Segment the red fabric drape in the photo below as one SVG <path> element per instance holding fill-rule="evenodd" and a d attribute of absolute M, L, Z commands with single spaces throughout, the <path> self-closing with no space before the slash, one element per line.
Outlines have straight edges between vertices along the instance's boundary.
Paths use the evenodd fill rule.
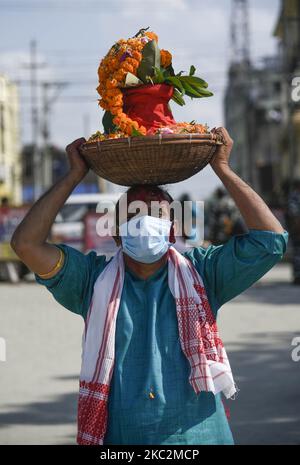
<path fill-rule="evenodd" d="M 147 134 L 154 133 L 157 128 L 176 123 L 168 106 L 168 102 L 172 97 L 174 90 L 173 86 L 165 84 L 147 85 L 149 84 L 133 88 L 123 89 L 123 111 L 133 120 L 137 121 L 140 126 L 144 126 L 147 130 Z"/>

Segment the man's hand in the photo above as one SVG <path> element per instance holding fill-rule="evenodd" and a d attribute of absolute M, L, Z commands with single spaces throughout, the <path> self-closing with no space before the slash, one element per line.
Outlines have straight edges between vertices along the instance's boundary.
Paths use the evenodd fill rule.
<path fill-rule="evenodd" d="M 228 132 L 225 128 L 222 127 L 211 130 L 212 134 L 217 134 L 221 136 L 223 140 L 223 145 L 218 145 L 213 158 L 210 163 L 215 172 L 217 172 L 221 169 L 229 167 L 229 159 L 230 155 L 233 145 L 233 141 L 230 136 Z"/>
<path fill-rule="evenodd" d="M 79 151 L 80 146 L 86 142 L 86 139 L 82 137 L 82 138 L 77 139 L 71 143 L 66 147 L 66 151 L 68 156 L 70 167 L 70 171 L 78 181 L 81 181 L 87 173 L 89 169 L 85 161 L 82 157 Z"/>

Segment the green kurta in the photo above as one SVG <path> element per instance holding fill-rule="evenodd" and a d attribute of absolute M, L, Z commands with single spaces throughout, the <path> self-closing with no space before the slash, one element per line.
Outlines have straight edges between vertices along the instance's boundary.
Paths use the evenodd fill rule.
<path fill-rule="evenodd" d="M 188 381 L 190 366 L 181 349 L 179 338 L 175 303 L 168 287 L 166 264 L 147 280 L 141 279 L 127 269 L 117 318 L 115 348 L 115 364 L 109 398 L 109 420 L 104 444 L 195 444 L 232 444 L 233 440 L 220 395 L 202 392 L 197 396 Z M 269 270 L 280 260 L 286 249 L 287 233 L 279 234 L 267 231 L 250 230 L 248 234 L 236 236 L 223 246 L 193 249 L 185 254 L 190 258 L 202 277 L 213 312 L 217 315 L 218 309 L 225 303 L 249 287 Z M 85 255 L 67 246 L 60 245 L 67 255 L 63 269 L 53 278 L 46 280 L 37 277 L 37 281 L 47 286 L 57 300 L 68 309 L 85 317 L 91 300 L 95 281 L 107 263 L 104 256 L 98 256 L 93 252 Z"/>

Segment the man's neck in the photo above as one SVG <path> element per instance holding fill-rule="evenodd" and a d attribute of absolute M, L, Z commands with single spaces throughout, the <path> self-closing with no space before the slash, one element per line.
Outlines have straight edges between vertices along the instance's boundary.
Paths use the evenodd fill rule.
<path fill-rule="evenodd" d="M 149 263 L 149 264 L 139 262 L 133 259 L 124 253 L 124 258 L 125 266 L 126 266 L 133 272 L 142 279 L 146 280 L 146 279 L 150 277 L 167 262 L 168 253 L 167 255 L 167 253 L 157 261 L 153 263 Z"/>

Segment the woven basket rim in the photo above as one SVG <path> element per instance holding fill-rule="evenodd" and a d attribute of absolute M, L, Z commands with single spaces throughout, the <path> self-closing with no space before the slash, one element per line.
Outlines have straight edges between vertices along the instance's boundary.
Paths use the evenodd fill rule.
<path fill-rule="evenodd" d="M 114 183 L 125 186 L 137 184 L 167 184 L 179 182 L 189 178 L 204 168 L 210 161 L 218 145 L 222 144 L 221 138 L 214 134 L 193 134 L 191 138 L 189 134 L 175 134 L 147 136 L 127 138 L 111 139 L 103 141 L 96 141 L 83 144 L 80 148 L 81 154 L 89 166 L 97 175 Z"/>
<path fill-rule="evenodd" d="M 148 145 L 154 145 L 161 144 L 165 141 L 169 143 L 179 143 L 203 143 L 208 142 L 211 144 L 222 145 L 223 143 L 221 137 L 215 134 L 187 133 L 189 134 L 167 134 L 151 135 L 143 136 L 125 137 L 114 139 L 99 140 L 87 142 L 81 145 L 80 150 L 85 151 L 90 149 L 94 147 L 99 147 L 106 148 L 119 145 L 121 144 L 125 144 L 130 146 L 135 144 L 144 145 L 140 143 L 144 142 Z"/>

